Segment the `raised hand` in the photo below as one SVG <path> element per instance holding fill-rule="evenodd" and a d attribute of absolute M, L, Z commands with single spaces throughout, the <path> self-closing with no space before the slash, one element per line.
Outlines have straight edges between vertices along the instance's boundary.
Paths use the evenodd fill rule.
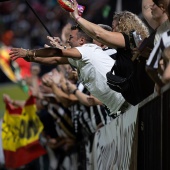
<path fill-rule="evenodd" d="M 90 106 L 94 106 L 95 104 L 95 100 L 93 96 L 89 96 L 88 95 L 87 100 Z"/>
<path fill-rule="evenodd" d="M 76 0 L 73 0 L 73 5 L 74 11 L 72 12 L 70 12 L 70 16 L 74 19 L 76 19 L 79 15 L 78 8 L 78 4 Z"/>

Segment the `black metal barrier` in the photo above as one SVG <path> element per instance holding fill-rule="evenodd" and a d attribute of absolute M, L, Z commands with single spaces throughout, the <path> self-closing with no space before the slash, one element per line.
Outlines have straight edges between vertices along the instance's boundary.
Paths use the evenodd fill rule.
<path fill-rule="evenodd" d="M 140 103 L 139 107 L 138 118 L 138 147 L 137 156 L 138 154 L 137 161 L 137 170 L 170 170 L 170 85 L 168 84 L 162 89 L 161 94 L 160 96 L 156 95 L 155 93 L 150 96 L 141 103 Z"/>

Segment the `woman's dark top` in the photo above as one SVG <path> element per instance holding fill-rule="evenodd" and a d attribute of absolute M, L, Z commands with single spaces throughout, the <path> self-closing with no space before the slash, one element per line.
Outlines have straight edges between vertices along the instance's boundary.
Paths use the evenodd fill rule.
<path fill-rule="evenodd" d="M 120 81 L 122 81 L 121 77 L 124 80 L 122 84 L 122 89 L 117 92 L 121 92 L 122 96 L 124 97 L 126 101 L 133 105 L 136 105 L 148 96 L 153 93 L 154 89 L 154 84 L 147 74 L 145 70 L 146 60 L 146 58 L 142 57 L 138 60 L 133 61 L 131 60 L 132 56 L 131 43 L 129 36 L 123 33 L 122 33 L 124 37 L 125 41 L 125 48 L 118 48 L 117 50 L 116 61 L 114 66 L 113 67 L 114 72 L 116 76 L 120 76 L 115 79 L 119 81 L 119 77 L 120 77 Z M 117 90 L 118 89 L 113 86 L 112 87 L 113 90 L 117 91 Z M 114 75 L 112 75 L 113 77 L 114 79 Z"/>

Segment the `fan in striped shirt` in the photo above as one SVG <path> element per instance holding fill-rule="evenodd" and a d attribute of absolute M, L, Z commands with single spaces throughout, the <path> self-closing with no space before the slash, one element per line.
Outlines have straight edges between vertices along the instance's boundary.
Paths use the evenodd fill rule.
<path fill-rule="evenodd" d="M 159 62 L 162 57 L 162 54 L 165 48 L 168 48 L 166 47 L 170 46 L 170 30 L 167 30 L 169 31 L 163 33 L 161 38 L 155 46 L 151 53 L 146 65 L 146 69 L 149 70 L 146 72 L 148 72 L 150 76 L 156 84 L 158 84 L 159 87 L 161 87 L 165 84 L 162 81 L 161 77 L 162 75 L 161 71 L 160 73 L 159 70 Z M 158 71 L 160 74 L 161 76 L 159 76 Z"/>
<path fill-rule="evenodd" d="M 170 29 L 162 34 L 161 38 L 157 43 L 151 53 L 146 65 L 146 69 L 148 73 L 151 78 L 156 84 L 157 90 L 159 94 L 160 90 L 160 89 L 164 84 L 162 80 L 162 76 L 164 69 L 165 64 L 163 62 L 163 67 L 159 67 L 160 61 L 162 57 L 162 54 L 165 48 L 168 48 L 166 47 L 170 46 Z M 168 0 L 153 0 L 154 3 L 159 7 L 167 14 L 169 22 L 170 20 L 170 1 Z"/>

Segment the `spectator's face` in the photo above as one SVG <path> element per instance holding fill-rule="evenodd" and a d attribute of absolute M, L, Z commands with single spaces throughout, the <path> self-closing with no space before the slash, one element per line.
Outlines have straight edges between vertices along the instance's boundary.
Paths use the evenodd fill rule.
<path fill-rule="evenodd" d="M 118 32 L 118 19 L 116 18 L 114 18 L 112 22 L 112 31 L 114 32 Z"/>
<path fill-rule="evenodd" d="M 31 69 L 31 71 L 32 75 L 37 76 L 38 76 L 38 75 L 40 72 L 40 66 L 34 65 L 36 66 L 32 66 Z"/>
<path fill-rule="evenodd" d="M 78 31 L 79 30 L 71 30 L 70 36 L 68 42 L 71 47 L 75 47 L 80 46 L 79 41 L 79 39 L 77 35 Z"/>
<path fill-rule="evenodd" d="M 162 9 L 155 4 L 153 2 L 153 5 L 151 7 L 151 11 L 152 17 L 154 20 L 159 22 L 164 14 L 165 14 Z"/>

